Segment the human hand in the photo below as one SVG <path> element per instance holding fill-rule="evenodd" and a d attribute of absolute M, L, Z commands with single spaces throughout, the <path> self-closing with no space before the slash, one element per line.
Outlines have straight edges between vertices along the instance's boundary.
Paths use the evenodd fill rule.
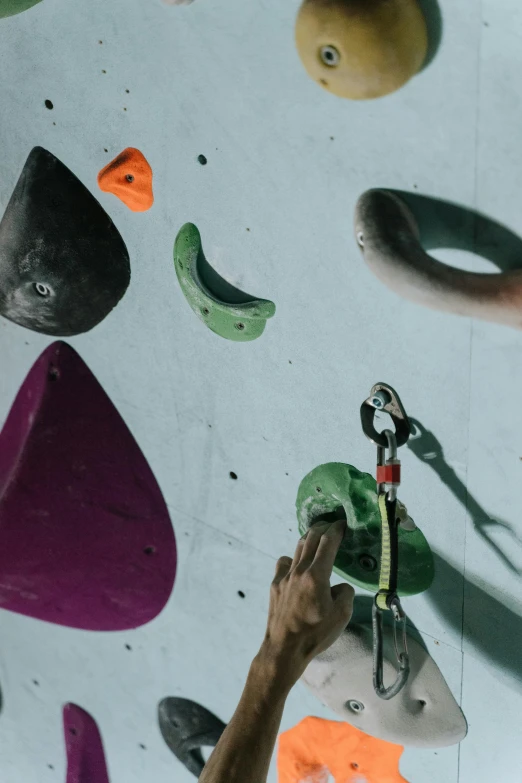
<path fill-rule="evenodd" d="M 290 689 L 303 673 L 310 661 L 334 643 L 350 620 L 353 610 L 354 589 L 346 582 L 330 588 L 330 578 L 335 558 L 346 529 L 346 521 L 340 520 L 334 523 L 314 525 L 298 543 L 293 559 L 282 556 L 277 563 L 275 577 L 271 586 L 269 614 L 266 634 L 258 658 L 283 688 Z"/>

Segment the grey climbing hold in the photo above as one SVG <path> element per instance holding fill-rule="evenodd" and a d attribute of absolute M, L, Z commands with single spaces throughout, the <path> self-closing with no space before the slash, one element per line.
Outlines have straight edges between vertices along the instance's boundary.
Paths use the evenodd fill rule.
<path fill-rule="evenodd" d="M 35 147 L 28 157 L 0 224 L 0 314 L 21 326 L 50 335 L 69 336 L 88 331 L 104 319 L 121 299 L 130 281 L 130 263 L 125 243 L 110 218 L 94 197 L 72 172 L 51 153 L 40 147 Z"/>
<path fill-rule="evenodd" d="M 406 746 L 426 748 L 437 748 L 456 744 L 464 738 L 467 732 L 466 721 L 441 672 L 427 651 L 412 637 L 408 635 L 408 648 L 410 660 L 410 676 L 403 690 L 392 700 L 384 701 L 375 693 L 372 678 L 372 664 L 373 650 L 371 625 L 362 623 L 349 625 L 334 644 L 310 663 L 302 678 L 303 683 L 317 696 L 320 701 L 348 722 L 367 734 L 391 742 Z M 384 627 L 384 675 L 386 684 L 393 682 L 396 677 L 394 644 L 392 628 Z"/>
<path fill-rule="evenodd" d="M 158 704 L 158 718 L 160 730 L 167 745 L 182 764 L 195 776 L 199 778 L 205 763 L 201 750 L 205 745 L 215 747 L 227 725 L 208 710 L 199 704 L 187 699 L 176 697 L 166 697 Z"/>

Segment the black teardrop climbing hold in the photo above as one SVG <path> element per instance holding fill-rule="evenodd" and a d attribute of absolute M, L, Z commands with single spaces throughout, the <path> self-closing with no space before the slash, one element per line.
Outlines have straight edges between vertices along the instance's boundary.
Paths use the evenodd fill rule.
<path fill-rule="evenodd" d="M 200 776 L 205 764 L 201 749 L 204 745 L 214 747 L 219 740 L 226 726 L 221 720 L 208 710 L 199 704 L 187 699 L 176 697 L 166 697 L 158 704 L 158 717 L 159 725 L 163 738 L 170 749 L 182 764 L 196 777 Z"/>
<path fill-rule="evenodd" d="M 0 224 L 0 314 L 18 324 L 38 332 L 56 336 L 69 336 L 88 331 L 103 320 L 124 295 L 130 280 L 130 263 L 125 243 L 110 218 L 90 192 L 70 170 L 53 155 L 41 147 L 35 147 L 28 157 Z"/>

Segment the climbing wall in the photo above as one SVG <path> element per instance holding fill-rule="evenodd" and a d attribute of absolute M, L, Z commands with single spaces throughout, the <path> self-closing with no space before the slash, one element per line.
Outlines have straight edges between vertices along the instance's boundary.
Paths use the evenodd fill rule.
<path fill-rule="evenodd" d="M 414 435 L 400 453 L 404 471 L 400 497 L 431 546 L 436 573 L 430 588 L 402 603 L 434 670 L 467 719 L 467 738 L 446 747 L 419 747 L 390 733 L 368 740 L 300 682 L 289 697 L 269 781 L 296 783 L 300 743 L 316 725 L 317 765 L 357 783 L 405 779 L 408 783 L 518 781 L 522 762 L 522 524 L 519 507 L 522 458 L 520 287 L 515 270 L 522 259 L 521 169 L 518 132 L 521 122 L 522 11 L 514 0 L 420 0 L 427 25 L 427 59 L 408 54 L 400 90 L 368 101 L 339 97 L 294 41 L 299 0 L 278 4 L 257 0 L 199 0 L 185 6 L 153 0 L 46 0 L 36 3 L 0 0 L 0 359 L 0 692 L 0 780 L 4 783 L 190 782 L 209 752 L 180 748 L 173 721 L 202 720 L 211 746 L 232 714 L 265 628 L 269 585 L 278 556 L 292 553 L 299 535 L 295 504 L 302 479 L 320 464 L 339 462 L 373 474 L 376 452 L 361 430 L 359 407 L 376 381 L 396 388 L 414 424 Z M 433 258 L 468 272 L 501 273 L 492 283 L 431 267 L 419 244 Z M 357 619 L 364 624 L 370 593 L 358 587 Z M 330 762 L 334 740 L 347 754 Z"/>

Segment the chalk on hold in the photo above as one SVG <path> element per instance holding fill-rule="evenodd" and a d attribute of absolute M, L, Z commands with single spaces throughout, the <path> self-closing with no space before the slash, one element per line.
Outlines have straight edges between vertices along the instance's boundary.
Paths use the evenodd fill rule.
<path fill-rule="evenodd" d="M 267 320 L 275 314 L 275 305 L 272 301 L 254 298 L 236 288 L 225 280 L 210 266 L 203 253 L 199 231 L 194 224 L 187 223 L 180 230 L 175 240 L 174 253 L 174 264 L 177 277 L 184 295 L 196 315 L 213 331 L 222 337 L 235 341 L 252 341 L 263 333 Z"/>
<path fill-rule="evenodd" d="M 372 476 L 344 463 L 326 463 L 315 468 L 303 478 L 298 489 L 296 501 L 296 510 L 301 536 L 318 520 L 331 521 L 341 517 L 347 519 L 346 533 L 335 560 L 334 569 L 336 573 L 355 585 L 372 592 L 378 591 L 381 556 L 381 522 L 378 504 L 376 480 Z M 399 564 L 398 583 L 398 593 L 405 596 L 417 594 L 426 590 L 434 578 L 434 558 L 426 538 L 418 527 L 405 526 L 401 524 L 398 529 Z"/>
<path fill-rule="evenodd" d="M 0 18 L 3 18 L 19 14 L 29 9 L 40 2 L 42 0 L 0 0 Z"/>
<path fill-rule="evenodd" d="M 399 763 L 404 747 L 368 736 L 354 727 L 346 723 L 313 717 L 307 717 L 294 727 L 279 736 L 277 761 L 278 783 L 325 783 L 332 775 L 336 783 L 408 783 L 399 770 Z"/>
<path fill-rule="evenodd" d="M 417 0 L 304 0 L 297 17 L 295 34 L 298 52 L 307 73 L 325 89 L 341 97 L 353 99 L 370 99 L 386 95 L 398 89 L 420 70 L 426 60 L 428 48 L 428 38 L 425 18 Z"/>
<path fill-rule="evenodd" d="M 102 740 L 98 726 L 92 716 L 79 706 L 69 703 L 63 707 L 63 725 L 66 748 L 67 764 L 66 783 L 109 783 L 109 779 Z"/>
<path fill-rule="evenodd" d="M 317 697 L 320 701 L 349 723 L 373 737 L 411 747 L 436 748 L 457 744 L 467 735 L 467 723 L 441 672 L 427 651 L 412 636 L 407 637 L 411 671 L 406 686 L 393 700 L 382 700 L 374 690 L 372 676 L 373 644 L 371 625 L 351 623 L 333 645 L 309 664 L 302 677 L 302 681 Z M 384 676 L 387 683 L 393 682 L 396 677 L 396 656 L 392 628 L 384 626 Z"/>
<path fill-rule="evenodd" d="M 96 199 L 69 169 L 51 153 L 40 147 L 35 147 L 29 154 L 0 224 L 0 314 L 19 325 L 48 335 L 69 336 L 88 331 L 104 319 L 117 304 L 125 292 L 130 280 L 130 263 L 125 243 L 112 221 Z"/>
<path fill-rule="evenodd" d="M 138 149 L 129 147 L 124 150 L 100 171 L 97 179 L 99 187 L 102 191 L 111 193 L 116 196 L 132 211 L 141 212 L 146 211 L 152 207 L 154 201 L 152 185 L 153 172 L 151 167 L 143 154 Z"/>

